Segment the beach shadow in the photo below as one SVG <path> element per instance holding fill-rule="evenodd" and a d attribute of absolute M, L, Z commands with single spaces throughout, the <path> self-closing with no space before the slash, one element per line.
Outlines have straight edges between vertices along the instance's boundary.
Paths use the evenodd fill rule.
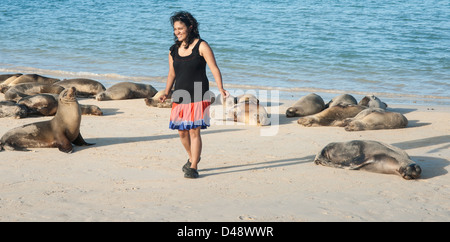
<path fill-rule="evenodd" d="M 448 174 L 448 171 L 444 168 L 450 164 L 449 160 L 434 157 L 420 156 L 412 156 L 411 159 L 417 163 L 421 168 L 422 169 L 422 173 L 419 179 L 428 179 Z"/>
<path fill-rule="evenodd" d="M 286 159 L 270 161 L 238 165 L 233 165 L 213 168 L 201 169 L 199 170 L 202 172 L 201 177 L 206 177 L 206 176 L 226 174 L 240 172 L 252 171 L 257 170 L 272 168 L 282 167 L 296 165 L 304 163 L 312 163 L 315 157 L 314 155 L 310 155 L 302 158 L 298 158 Z M 207 172 L 213 171 L 211 174 Z"/>
<path fill-rule="evenodd" d="M 442 144 L 450 144 L 450 135 L 441 135 L 443 136 L 439 136 L 426 138 L 402 142 L 391 144 L 392 145 L 402 149 L 412 149 L 422 147 L 435 145 Z M 448 145 L 443 147 L 436 150 L 435 148 L 435 151 L 448 147 Z"/>
<path fill-rule="evenodd" d="M 95 138 L 90 139 L 88 138 L 84 140 L 89 143 L 94 143 L 96 144 L 92 147 L 99 147 L 119 144 L 134 143 L 141 142 L 156 141 L 158 140 L 179 138 L 179 136 L 178 132 L 177 132 L 173 134 L 159 135 L 150 136 L 128 137 L 113 137 Z M 202 131 L 202 135 L 206 135 L 216 133 L 229 132 L 238 131 L 241 129 L 224 129 L 222 130 L 210 130 Z M 87 149 L 90 146 L 86 146 Z"/>
<path fill-rule="evenodd" d="M 420 127 L 429 125 L 432 123 L 420 123 L 420 121 L 418 120 L 408 120 L 408 126 L 406 127 Z"/>
<path fill-rule="evenodd" d="M 102 112 L 103 112 L 103 116 L 107 116 L 119 114 L 124 113 L 122 112 L 118 112 L 119 109 L 117 108 L 101 108 Z"/>

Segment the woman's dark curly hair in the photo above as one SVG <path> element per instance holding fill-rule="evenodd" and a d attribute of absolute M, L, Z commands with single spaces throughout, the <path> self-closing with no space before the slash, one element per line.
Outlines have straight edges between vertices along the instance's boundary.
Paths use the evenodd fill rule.
<path fill-rule="evenodd" d="M 198 25 L 199 25 L 197 21 L 189 12 L 184 11 L 174 12 L 170 19 L 173 28 L 175 21 L 180 21 L 184 23 L 188 29 L 188 33 L 187 40 L 188 45 L 184 47 L 188 50 L 189 45 L 192 44 L 195 39 L 200 37 L 198 29 Z M 181 46 L 182 42 L 177 40 L 179 39 L 177 37 L 174 32 L 174 36 L 175 44 L 179 47 Z"/>

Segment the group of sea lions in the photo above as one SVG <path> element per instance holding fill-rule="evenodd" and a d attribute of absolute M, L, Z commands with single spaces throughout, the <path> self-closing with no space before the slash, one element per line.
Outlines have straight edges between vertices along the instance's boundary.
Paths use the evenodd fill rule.
<path fill-rule="evenodd" d="M 102 115 L 101 109 L 95 105 L 83 105 L 78 103 L 77 97 L 95 97 L 97 101 L 110 100 L 119 100 L 135 98 L 150 98 L 158 92 L 150 85 L 128 82 L 118 83 L 107 89 L 99 82 L 94 80 L 81 78 L 60 80 L 35 74 L 8 74 L 0 76 L 0 89 L 4 93 L 5 101 L 0 102 L 0 117 L 6 117 L 23 118 L 32 115 L 54 116 L 51 120 L 33 123 L 12 129 L 2 136 L 0 140 L 0 150 L 27 150 L 27 148 L 57 148 L 63 152 L 72 152 L 73 148 L 72 144 L 79 145 L 91 145 L 84 141 L 80 133 L 81 114 Z"/>
<path fill-rule="evenodd" d="M 302 97 L 290 107 L 286 111 L 286 117 L 300 117 L 296 122 L 303 126 L 334 126 L 345 127 L 345 131 L 354 131 L 388 129 L 405 128 L 408 123 L 407 117 L 399 113 L 386 111 L 387 105 L 374 95 L 365 96 L 357 103 L 356 99 L 350 94 L 345 94 L 337 96 L 325 104 L 322 98 L 316 94 L 312 93 Z M 340 168 L 371 171 L 381 173 L 396 174 L 406 179 L 415 179 L 419 177 L 421 173 L 421 168 L 411 160 L 407 153 L 398 148 L 381 142 L 369 140 L 355 140 L 347 142 L 334 142 L 327 145 L 317 154 L 314 160 L 314 164 Z"/>
<path fill-rule="evenodd" d="M 73 151 L 72 144 L 80 146 L 93 145 L 86 142 L 81 135 L 80 130 L 82 107 L 77 100 L 77 96 L 88 97 L 95 96 L 98 101 L 107 100 L 118 100 L 134 98 L 144 98 L 147 106 L 167 108 L 171 106 L 170 98 L 164 103 L 159 102 L 160 93 L 150 85 L 127 82 L 119 83 L 107 89 L 102 85 L 94 80 L 86 79 L 58 80 L 33 74 L 29 75 L 14 74 L 12 75 L 0 75 L 0 87 L 6 98 L 8 94 L 9 101 L 0 102 L 0 117 L 12 116 L 25 117 L 30 113 L 38 113 L 42 115 L 55 115 L 51 120 L 33 123 L 12 129 L 4 134 L 0 139 L 0 150 L 27 150 L 27 148 L 57 148 L 61 151 L 69 153 Z M 309 94 L 299 100 L 285 112 L 288 117 L 300 117 L 298 123 L 306 126 L 325 125 L 345 126 L 347 130 L 358 130 L 406 127 L 407 121 L 403 116 L 385 111 L 387 105 L 374 96 L 366 96 L 357 104 L 352 96 L 347 94 L 336 97 L 326 104 L 321 97 L 315 94 Z M 421 168 L 411 160 L 407 154 L 400 149 L 380 142 L 367 140 L 353 140 L 355 141 L 328 144 L 315 156 L 314 163 L 332 167 L 364 170 L 381 173 L 396 174 L 406 179 L 414 179 L 419 177 L 421 173 Z M 221 106 L 225 111 L 226 118 L 238 122 L 259 125 L 266 125 L 270 124 L 266 111 L 255 96 L 246 94 L 235 97 L 231 96 L 223 99 L 219 95 L 213 103 Z M 46 105 L 39 104 L 44 100 L 48 100 Z"/>
<path fill-rule="evenodd" d="M 286 117 L 300 117 L 297 121 L 298 124 L 308 127 L 315 126 L 335 126 L 344 127 L 346 131 L 376 130 L 381 129 L 388 129 L 405 128 L 408 123 L 407 117 L 400 113 L 386 111 L 387 104 L 383 102 L 377 97 L 373 95 L 366 96 L 358 102 L 352 95 L 348 94 L 339 95 L 325 104 L 322 98 L 316 94 L 312 93 L 302 97 L 289 108 L 286 111 Z"/>

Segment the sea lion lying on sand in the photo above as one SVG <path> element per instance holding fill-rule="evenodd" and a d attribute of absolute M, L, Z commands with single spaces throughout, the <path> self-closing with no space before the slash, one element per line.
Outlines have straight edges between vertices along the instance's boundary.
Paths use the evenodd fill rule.
<path fill-rule="evenodd" d="M 342 124 L 345 128 L 346 131 L 376 130 L 383 129 L 391 129 L 404 128 L 408 125 L 408 121 L 406 117 L 400 113 L 394 112 L 388 112 L 383 109 L 379 108 L 370 108 L 362 111 L 352 118 L 345 119 Z"/>
<path fill-rule="evenodd" d="M 405 179 L 415 179 L 421 176 L 421 168 L 411 160 L 407 153 L 396 147 L 376 141 L 364 140 L 354 140 L 347 142 L 341 142 L 331 143 L 325 146 L 316 156 L 314 160 L 314 164 L 332 167 L 355 170 L 363 170 L 373 172 L 399 175 Z"/>
<path fill-rule="evenodd" d="M 19 84 L 12 87 L 8 89 L 4 96 L 5 100 L 14 101 L 18 102 L 17 101 L 27 96 L 43 93 L 48 93 L 57 94 L 61 93 L 64 89 L 63 87 L 50 84 L 30 83 L 25 83 L 23 84 Z"/>
<path fill-rule="evenodd" d="M 81 78 L 77 78 L 75 79 L 65 79 L 61 81 L 55 83 L 54 85 L 58 85 L 63 87 L 66 88 L 75 87 L 77 91 L 76 95 L 78 96 L 76 97 L 92 97 L 106 90 L 106 88 L 100 82 L 90 79 Z"/>
<path fill-rule="evenodd" d="M 11 87 L 19 84 L 28 83 L 50 84 L 61 81 L 59 80 L 61 79 L 52 78 L 39 75 L 35 74 L 27 74 L 21 75 L 17 74 L 17 75 L 11 77 L 4 81 L 0 86 L 1 92 L 4 93 Z"/>
<path fill-rule="evenodd" d="M 252 125 L 264 126 L 270 124 L 270 120 L 267 112 L 263 106 L 259 104 L 259 100 L 255 96 L 250 94 L 246 94 L 245 96 L 240 96 L 235 100 L 241 100 L 236 104 L 229 110 L 227 110 L 226 116 L 228 120 L 232 120 L 235 122 L 239 122 Z"/>
<path fill-rule="evenodd" d="M 172 103 L 173 101 L 170 93 L 169 95 L 163 103 L 161 103 L 159 99 L 165 92 L 165 90 L 160 90 L 162 91 L 158 91 L 153 97 L 146 97 L 144 100 L 147 106 L 153 107 L 164 108 L 170 108 L 172 107 Z"/>
<path fill-rule="evenodd" d="M 153 86 L 145 84 L 129 82 L 122 82 L 114 85 L 108 88 L 103 92 L 99 93 L 96 97 L 96 100 L 100 101 L 109 100 L 123 100 L 128 99 L 145 98 L 152 97 L 158 92 Z"/>
<path fill-rule="evenodd" d="M 286 116 L 289 117 L 301 117 L 310 115 L 315 114 L 320 112 L 325 109 L 325 104 L 322 98 L 318 95 L 314 93 L 312 93 L 302 97 L 286 110 Z"/>
<path fill-rule="evenodd" d="M 353 104 L 357 105 L 357 101 L 352 95 L 348 94 L 343 94 L 332 98 L 326 105 L 325 103 L 325 108 L 327 108 L 335 106 L 340 104 L 342 105 Z"/>
<path fill-rule="evenodd" d="M 351 118 L 357 115 L 358 113 L 367 108 L 363 106 L 351 104 L 345 105 L 339 104 L 328 108 L 316 114 L 311 115 L 299 118 L 297 121 L 297 123 L 303 126 L 341 126 L 342 121 L 347 118 Z"/>
<path fill-rule="evenodd" d="M 56 114 L 58 107 L 58 96 L 60 95 L 54 94 L 37 94 L 25 97 L 19 100 L 17 103 L 26 106 L 28 109 L 28 115 L 36 115 L 51 116 Z M 94 105 L 83 104 L 79 104 L 81 111 L 81 115 L 95 115 L 99 116 L 104 115 L 102 111 L 98 106 Z"/>
<path fill-rule="evenodd" d="M 12 129 L 2 136 L 0 140 L 0 151 L 3 147 L 8 150 L 27 150 L 27 148 L 57 148 L 63 152 L 69 153 L 73 151 L 72 143 L 79 146 L 92 145 L 87 143 L 80 134 L 81 114 L 79 105 L 75 95 L 76 89 L 72 87 L 61 92 L 58 99 L 58 109 L 55 117 L 51 120 L 33 123 Z"/>

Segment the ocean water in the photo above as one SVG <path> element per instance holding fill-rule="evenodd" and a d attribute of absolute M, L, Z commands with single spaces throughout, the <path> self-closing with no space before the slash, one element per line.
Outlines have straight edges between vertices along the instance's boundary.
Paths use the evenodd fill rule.
<path fill-rule="evenodd" d="M 36 73 L 54 77 L 65 78 L 83 77 L 96 79 L 109 86 L 119 81 L 131 81 L 151 83 L 158 89 L 164 88 L 168 69 L 168 49 L 173 43 L 173 33 L 169 18 L 174 11 L 185 10 L 191 12 L 199 22 L 200 35 L 213 49 L 227 89 L 280 90 L 281 98 L 296 99 L 312 91 L 327 99 L 347 92 L 359 98 L 372 93 L 392 103 L 450 105 L 450 0 L 263 0 L 259 1 L 239 0 L 196 1 L 192 0 L 177 1 L 137 0 L 128 1 L 116 0 L 0 0 L 0 73 Z M 210 82 L 214 83 L 213 76 L 209 73 Z"/>

